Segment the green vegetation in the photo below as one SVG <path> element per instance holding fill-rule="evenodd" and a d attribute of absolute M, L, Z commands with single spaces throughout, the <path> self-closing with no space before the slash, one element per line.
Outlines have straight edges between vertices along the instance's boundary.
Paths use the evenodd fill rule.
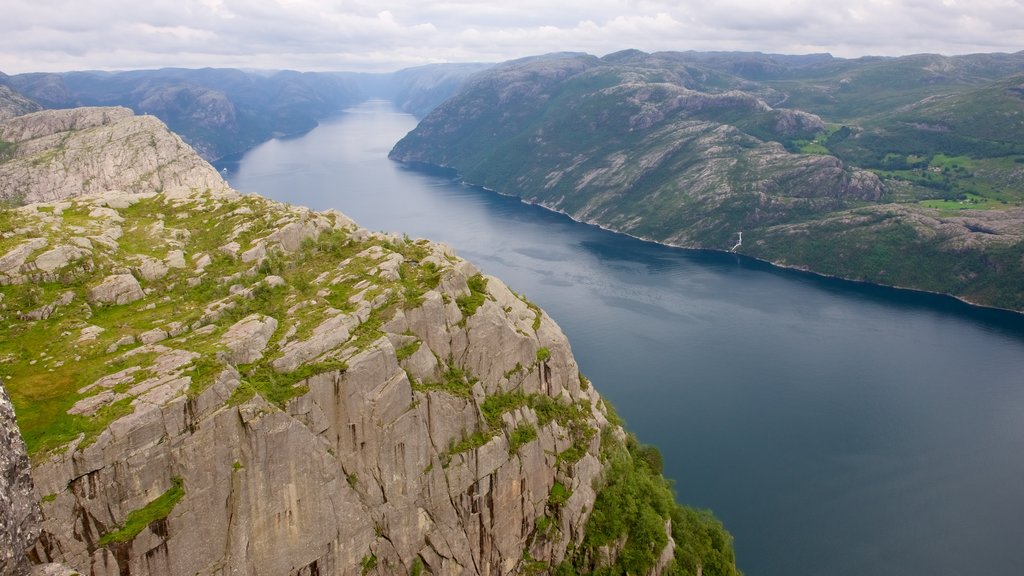
<path fill-rule="evenodd" d="M 509 453 L 512 454 L 519 452 L 519 448 L 537 438 L 537 431 L 535 427 L 527 422 L 516 427 L 509 436 Z"/>
<path fill-rule="evenodd" d="M 413 384 L 413 389 L 424 392 L 440 390 L 456 396 L 470 398 L 473 385 L 477 383 L 478 379 L 470 375 L 462 369 L 449 362 L 441 382 L 426 382 Z"/>
<path fill-rule="evenodd" d="M 998 63 L 982 55 L 954 57 L 924 56 L 815 63 L 770 61 L 751 66 L 747 56 L 634 55 L 620 60 L 571 55 L 519 63 L 494 71 L 489 81 L 473 83 L 452 98 L 454 104 L 429 115 L 391 151 L 396 160 L 441 165 L 457 171 L 464 179 L 631 235 L 688 247 L 730 250 L 742 230 L 741 253 L 846 278 L 910 287 L 953 294 L 979 303 L 1020 310 L 1024 294 L 1018 281 L 1005 278 L 1007 265 L 1015 278 L 1024 265 L 1003 259 L 1002 252 L 1018 252 L 1024 244 L 1018 235 L 991 232 L 985 221 L 1006 223 L 1007 216 L 986 213 L 1024 208 L 1024 115 L 1020 115 L 1020 54 Z M 904 247 L 907 254 L 924 260 L 895 264 L 925 272 L 927 283 L 910 274 L 894 274 L 892 268 L 862 265 L 862 258 L 841 259 L 829 252 L 859 235 L 860 222 L 849 213 L 869 206 L 881 209 L 897 204 L 921 235 L 938 240 Z M 962 274 L 961 247 L 969 245 L 972 259 L 993 261 Z M 981 226 L 936 221 L 934 209 L 942 219 L 969 216 Z M 531 89 L 520 97 L 503 100 L 525 84 Z M 768 99 L 774 109 L 765 111 L 756 99 Z M 455 119 L 448 110 L 474 110 Z M 813 237 L 817 251 L 804 244 Z"/>
<path fill-rule="evenodd" d="M 464 319 L 472 316 L 483 303 L 487 296 L 486 288 L 487 284 L 487 279 L 480 274 L 476 274 L 468 279 L 467 283 L 470 291 L 469 295 L 457 298 L 456 302 L 464 317 Z"/>
<path fill-rule="evenodd" d="M 419 339 L 413 341 L 396 349 L 396 358 L 400 361 L 404 360 L 410 357 L 419 349 L 422 343 Z"/>
<path fill-rule="evenodd" d="M 371 571 L 377 566 L 378 562 L 377 557 L 373 554 L 367 554 L 362 558 L 360 562 L 361 570 L 361 574 L 365 575 Z"/>
<path fill-rule="evenodd" d="M 17 147 L 16 143 L 0 140 L 0 163 L 4 162 L 8 160 L 13 157 Z"/>
<path fill-rule="evenodd" d="M 646 574 L 655 563 L 669 541 L 665 531 L 666 520 L 672 520 L 672 537 L 676 543 L 675 558 L 667 573 L 674 575 L 738 575 L 731 537 L 709 512 L 692 510 L 677 504 L 669 484 L 650 464 L 652 447 L 643 447 L 630 435 L 625 443 L 611 441 L 602 446 L 602 452 L 608 466 L 606 480 L 599 492 L 585 530 L 586 534 L 582 546 L 574 551 L 556 571 L 560 576 Z M 607 558 L 599 552 L 602 547 L 622 543 L 621 553 L 615 558 Z"/>
<path fill-rule="evenodd" d="M 542 347 L 537 350 L 536 356 L 538 363 L 546 363 L 550 358 L 550 351 L 547 347 Z"/>
<path fill-rule="evenodd" d="M 243 370 L 241 384 L 237 387 L 229 400 L 229 405 L 237 405 L 247 400 L 257 393 L 270 402 L 283 408 L 287 401 L 308 391 L 307 387 L 298 383 L 320 374 L 330 372 L 343 372 L 347 369 L 347 365 L 344 361 L 336 360 L 327 360 L 322 362 L 301 364 L 294 372 L 280 373 L 267 364 L 260 364 Z"/>
<path fill-rule="evenodd" d="M 172 487 L 157 498 L 142 508 L 129 513 L 121 526 L 102 535 L 97 544 L 102 547 L 107 546 L 113 543 L 120 543 L 132 541 L 144 528 L 156 521 L 165 519 L 185 494 L 183 479 L 175 476 L 172 480 Z"/>

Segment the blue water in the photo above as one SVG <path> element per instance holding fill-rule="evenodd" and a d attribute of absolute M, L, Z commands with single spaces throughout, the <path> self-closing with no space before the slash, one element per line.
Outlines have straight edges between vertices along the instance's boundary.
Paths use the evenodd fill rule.
<path fill-rule="evenodd" d="M 416 125 L 413 117 L 395 112 L 388 102 L 373 101 L 351 109 L 302 137 L 267 142 L 240 158 L 220 164 L 234 188 L 317 209 L 338 208 L 370 229 L 401 232 L 446 243 L 547 310 L 568 335 L 581 367 L 643 441 L 659 446 L 682 502 L 712 509 L 733 533 L 740 566 L 748 575 L 895 575 L 1024 574 L 1024 316 L 970 307 L 948 298 L 833 280 L 776 268 L 735 255 L 672 249 L 611 233 L 499 194 L 459 184 L 447 175 L 409 170 L 385 158 L 393 143 Z"/>

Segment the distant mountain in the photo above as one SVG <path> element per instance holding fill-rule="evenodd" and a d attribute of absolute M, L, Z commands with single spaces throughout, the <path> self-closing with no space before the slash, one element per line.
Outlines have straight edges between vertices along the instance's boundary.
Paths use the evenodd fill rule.
<path fill-rule="evenodd" d="M 524 198 L 589 222 L 672 245 L 736 251 L 786 265 L 853 279 L 954 294 L 972 301 L 1024 311 L 1024 57 L 1024 53 L 944 57 L 931 55 L 845 60 L 826 55 L 786 56 L 755 53 L 646 53 L 630 50 L 600 58 L 583 54 L 563 54 L 507 62 L 472 77 L 456 95 L 433 111 L 390 154 L 397 161 L 450 167 L 470 182 Z"/>
<path fill-rule="evenodd" d="M 17 116 L 18 116 L 43 109 L 39 104 L 29 99 L 5 86 L 0 85 L 0 121 Z"/>
<path fill-rule="evenodd" d="M 47 108 L 69 108 L 81 106 L 125 106 L 140 114 L 150 114 L 162 120 L 208 160 L 240 152 L 273 137 L 301 134 L 315 127 L 319 120 L 370 97 L 393 99 L 399 107 L 421 117 L 431 108 L 451 95 L 469 75 L 488 66 L 481 64 L 466 65 L 437 65 L 405 70 L 390 74 L 360 74 L 339 72 L 303 73 L 292 71 L 255 72 L 232 69 L 186 69 L 172 68 L 118 72 L 31 73 L 0 77 L 0 83 L 28 96 Z"/>

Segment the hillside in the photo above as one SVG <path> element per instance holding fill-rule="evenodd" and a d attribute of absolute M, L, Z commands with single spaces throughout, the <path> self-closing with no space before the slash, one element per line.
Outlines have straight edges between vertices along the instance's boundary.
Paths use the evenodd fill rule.
<path fill-rule="evenodd" d="M 0 85 L 0 121 L 17 116 L 37 111 L 43 109 L 40 105 L 5 86 Z"/>
<path fill-rule="evenodd" d="M 516 196 L 617 231 L 676 246 L 730 250 L 782 264 L 846 278 L 952 294 L 982 304 L 1024 311 L 1024 132 L 1018 129 L 1024 115 L 1017 74 L 1024 72 L 1024 53 L 951 58 L 920 56 L 891 59 L 840 60 L 826 55 L 802 57 L 721 53 L 645 53 L 628 51 L 599 58 L 583 54 L 558 54 L 506 63 L 477 75 L 393 148 L 390 157 L 401 162 L 452 167 L 466 181 Z"/>
<path fill-rule="evenodd" d="M 117 189 L 0 210 L 0 375 L 17 413 L 42 511 L 39 541 L 27 551 L 32 562 L 57 561 L 92 574 L 465 574 L 576 573 L 735 574 L 731 540 L 710 514 L 678 507 L 660 471 L 660 455 L 630 437 L 591 383 L 580 373 L 564 334 L 542 310 L 437 243 L 365 231 L 339 212 L 312 212 L 210 184 L 131 193 Z M 105 181 L 97 163 L 78 166 L 82 185 Z M 65 112 L 44 112 L 20 119 L 29 126 L 54 122 Z M 188 181 L 203 183 L 208 167 L 197 166 Z M 0 503 L 0 518 L 17 515 Z M 0 462 L 17 446 L 3 445 Z M 116 123 L 102 127 L 115 140 Z M 148 154 L 145 144 L 127 155 Z"/>

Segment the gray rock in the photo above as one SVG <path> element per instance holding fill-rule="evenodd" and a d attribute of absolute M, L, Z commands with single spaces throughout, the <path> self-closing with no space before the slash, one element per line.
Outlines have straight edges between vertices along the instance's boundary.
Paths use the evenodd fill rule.
<path fill-rule="evenodd" d="M 11 276 L 18 274 L 30 254 L 48 245 L 48 241 L 44 238 L 33 238 L 19 245 L 5 253 L 0 259 L 0 273 Z"/>
<path fill-rule="evenodd" d="M 155 328 L 139 334 L 139 341 L 143 344 L 151 344 L 159 342 L 168 338 L 168 333 L 160 328 Z"/>
<path fill-rule="evenodd" d="M 172 250 L 169 251 L 165 260 L 167 267 L 179 269 L 187 267 L 184 257 L 184 252 L 181 250 Z"/>
<path fill-rule="evenodd" d="M 117 274 L 106 277 L 101 284 L 90 289 L 88 293 L 89 302 L 109 304 L 127 304 L 142 299 L 145 295 L 139 283 L 132 274 Z"/>
<path fill-rule="evenodd" d="M 27 551 L 33 546 L 39 535 L 41 517 L 38 502 L 30 473 L 30 465 L 23 440 L 16 423 L 14 410 L 4 386 L 0 383 L 0 574 L 21 575 L 28 571 Z"/>
<path fill-rule="evenodd" d="M 159 280 L 168 274 L 168 265 L 161 261 L 151 257 L 143 255 L 139 255 L 137 259 L 139 263 L 134 269 L 144 280 L 149 281 Z"/>
<path fill-rule="evenodd" d="M 91 255 L 90 251 L 77 246 L 63 245 L 58 245 L 36 257 L 34 261 L 35 267 L 39 270 L 45 273 L 52 273 L 65 267 L 76 260 L 85 258 Z"/>
<path fill-rule="evenodd" d="M 252 314 L 237 322 L 228 329 L 221 338 L 221 342 L 227 349 L 227 361 L 234 365 L 251 363 L 262 358 L 264 349 L 278 326 L 277 320 L 271 317 L 260 314 Z"/>

